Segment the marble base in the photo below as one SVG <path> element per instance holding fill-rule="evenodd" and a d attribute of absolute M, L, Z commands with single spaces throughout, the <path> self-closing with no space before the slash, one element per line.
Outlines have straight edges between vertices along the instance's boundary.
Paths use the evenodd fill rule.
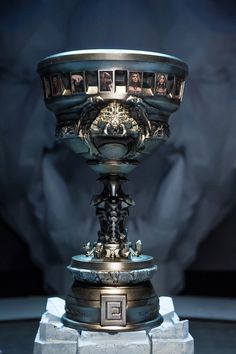
<path fill-rule="evenodd" d="M 41 319 L 38 332 L 35 339 L 33 354 L 95 354 L 103 354 L 107 353 L 112 354 L 146 354 L 194 354 L 194 342 L 192 337 L 189 332 L 188 320 L 180 321 L 177 315 L 174 311 L 173 300 L 169 297 L 160 297 L 160 312 L 164 320 L 160 326 L 147 331 L 140 331 L 111 334 L 104 332 L 81 331 L 80 333 L 74 329 L 66 327 L 62 324 L 60 319 L 64 312 L 64 301 L 59 298 L 49 298 L 47 304 L 46 310 Z"/>

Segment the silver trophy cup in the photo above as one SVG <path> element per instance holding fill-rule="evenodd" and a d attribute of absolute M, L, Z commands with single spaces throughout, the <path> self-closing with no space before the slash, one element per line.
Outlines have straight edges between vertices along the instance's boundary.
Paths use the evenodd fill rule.
<path fill-rule="evenodd" d="M 129 208 L 134 205 L 133 199 L 122 191 L 122 186 L 127 180 L 127 176 L 140 162 L 143 156 L 167 140 L 169 133 L 168 119 L 171 113 L 177 110 L 183 97 L 184 85 L 188 70 L 187 65 L 181 60 L 171 56 L 152 52 L 121 50 L 90 50 L 62 53 L 48 57 L 38 64 L 38 71 L 42 79 L 45 103 L 48 109 L 55 113 L 57 120 L 56 136 L 75 152 L 83 155 L 90 167 L 99 174 L 99 179 L 103 184 L 103 191 L 92 199 L 100 225 L 97 242 L 93 243 L 89 242 L 84 246 L 83 254 L 74 256 L 68 268 L 73 276 L 74 282 L 66 299 L 66 308 L 62 321 L 66 326 L 81 329 L 113 332 L 138 330 L 158 326 L 163 321 L 159 311 L 159 300 L 149 279 L 157 269 L 153 257 L 142 254 L 140 239 L 133 246 L 128 239 L 126 224 Z"/>

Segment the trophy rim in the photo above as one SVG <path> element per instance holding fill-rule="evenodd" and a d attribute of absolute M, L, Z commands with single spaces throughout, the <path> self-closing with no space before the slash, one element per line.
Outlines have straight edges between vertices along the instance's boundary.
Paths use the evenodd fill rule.
<path fill-rule="evenodd" d="M 114 258 L 116 259 L 108 258 L 95 258 L 92 256 L 81 255 L 77 255 L 72 257 L 70 266 L 68 266 L 70 270 L 82 269 L 86 269 L 88 270 L 92 269 L 98 271 L 118 271 L 123 272 L 140 269 L 147 268 L 151 268 L 155 266 L 154 257 L 142 254 L 138 256 L 131 256 L 130 259 L 122 258 Z"/>
<path fill-rule="evenodd" d="M 188 65 L 182 60 L 177 57 L 166 54 L 150 51 L 133 50 L 117 49 L 91 49 L 87 50 L 78 50 L 63 52 L 48 56 L 40 61 L 37 68 L 39 71 L 46 66 L 53 64 L 60 63 L 64 63 L 78 61 L 94 61 L 98 60 L 127 61 L 134 61 L 164 63 L 176 65 L 188 73 Z"/>

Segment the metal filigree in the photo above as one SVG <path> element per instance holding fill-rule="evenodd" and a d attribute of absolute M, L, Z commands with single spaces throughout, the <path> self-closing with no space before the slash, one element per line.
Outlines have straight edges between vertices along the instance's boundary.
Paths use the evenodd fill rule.
<path fill-rule="evenodd" d="M 77 136 L 79 132 L 79 126 L 77 121 L 67 121 L 65 122 L 61 122 L 58 124 L 57 125 L 56 132 L 56 136 L 61 139 L 73 137 L 71 136 Z"/>
<path fill-rule="evenodd" d="M 123 257 L 127 258 L 133 251 L 137 255 L 142 251 L 138 244 L 136 252 L 131 249 L 131 245 L 127 239 L 127 232 L 125 224 L 127 216 L 129 215 L 129 207 L 135 204 L 132 198 L 124 193 L 121 187 L 121 183 L 126 180 L 116 175 L 110 175 L 105 178 L 99 179 L 104 183 L 104 188 L 101 194 L 94 196 L 92 203 L 96 208 L 96 214 L 100 223 L 100 229 L 98 232 L 98 243 L 91 249 L 91 245 L 87 245 L 85 251 L 87 255 L 91 255 L 91 251 L 98 258 L 104 257 L 111 258 Z"/>
<path fill-rule="evenodd" d="M 169 136 L 169 125 L 163 122 L 159 122 L 154 121 L 150 122 L 151 125 L 151 129 L 150 138 L 167 139 Z"/>
<path fill-rule="evenodd" d="M 84 110 L 80 122 L 79 136 L 81 137 L 90 149 L 90 155 L 95 157 L 97 159 L 109 160 L 111 156 L 107 154 L 110 148 L 114 153 L 113 159 L 128 159 L 133 158 L 139 153 L 142 148 L 143 143 L 147 135 L 147 124 L 139 124 L 133 116 L 132 118 L 133 104 L 129 101 L 125 106 L 123 103 L 115 101 L 109 102 L 105 107 L 100 100 L 99 102 L 100 108 L 97 104 L 94 108 L 90 105 L 88 107 L 88 111 Z M 93 118 L 96 110 L 97 115 L 93 122 L 90 118 L 92 112 Z M 110 139 L 112 139 L 112 144 Z"/>
<path fill-rule="evenodd" d="M 97 118 L 92 122 L 90 130 L 92 135 L 101 135 L 119 137 L 132 136 L 136 138 L 138 134 L 139 134 L 141 130 L 138 125 L 136 121 L 130 116 L 129 110 L 120 103 L 114 101 L 109 103 L 106 107 L 101 110 Z"/>

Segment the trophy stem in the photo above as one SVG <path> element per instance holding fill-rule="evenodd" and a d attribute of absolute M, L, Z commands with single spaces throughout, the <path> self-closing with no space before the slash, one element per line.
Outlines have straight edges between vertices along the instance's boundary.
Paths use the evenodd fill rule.
<path fill-rule="evenodd" d="M 100 229 L 98 232 L 98 242 L 92 247 L 90 241 L 84 248 L 85 254 L 88 256 L 92 255 L 97 258 L 128 258 L 131 254 L 136 255 L 141 254 L 141 241 L 137 241 L 135 252 L 132 248 L 130 242 L 128 242 L 126 224 L 126 220 L 129 214 L 129 207 L 135 205 L 134 200 L 128 195 L 123 192 L 122 187 L 122 183 L 126 182 L 127 178 L 118 174 L 107 174 L 99 178 L 99 179 L 104 185 L 103 191 L 99 195 L 95 195 L 92 200 L 92 204 L 96 207 L 96 214 L 100 223 Z"/>
<path fill-rule="evenodd" d="M 103 184 L 103 189 L 101 193 L 93 197 L 92 203 L 96 208 L 96 213 L 100 223 L 100 229 L 98 233 L 98 240 L 92 247 L 89 241 L 84 248 L 85 254 L 72 257 L 71 263 L 68 268 L 73 274 L 74 282 L 66 299 L 66 312 L 62 319 L 63 323 L 70 327 L 78 329 L 113 332 L 122 331 L 131 331 L 150 328 L 160 325 L 162 321 L 162 317 L 159 312 L 159 300 L 152 285 L 150 280 L 157 268 L 152 257 L 141 254 L 141 241 L 137 241 L 134 250 L 127 237 L 126 219 L 129 214 L 129 207 L 134 205 L 133 199 L 122 191 L 122 184 L 128 180 L 122 175 L 109 173 L 102 175 L 99 179 Z"/>
<path fill-rule="evenodd" d="M 123 191 L 121 186 L 122 182 L 126 181 L 126 178 L 122 177 L 118 175 L 109 174 L 102 177 L 99 180 L 104 184 L 104 188 L 101 194 L 94 197 L 92 201 L 93 204 L 96 208 L 96 214 L 99 220 L 101 229 L 98 233 L 98 241 L 104 244 L 109 243 L 124 243 L 127 239 L 127 231 L 125 227 L 125 223 L 126 219 L 129 214 L 129 207 L 135 204 L 129 195 L 125 195 Z"/>

